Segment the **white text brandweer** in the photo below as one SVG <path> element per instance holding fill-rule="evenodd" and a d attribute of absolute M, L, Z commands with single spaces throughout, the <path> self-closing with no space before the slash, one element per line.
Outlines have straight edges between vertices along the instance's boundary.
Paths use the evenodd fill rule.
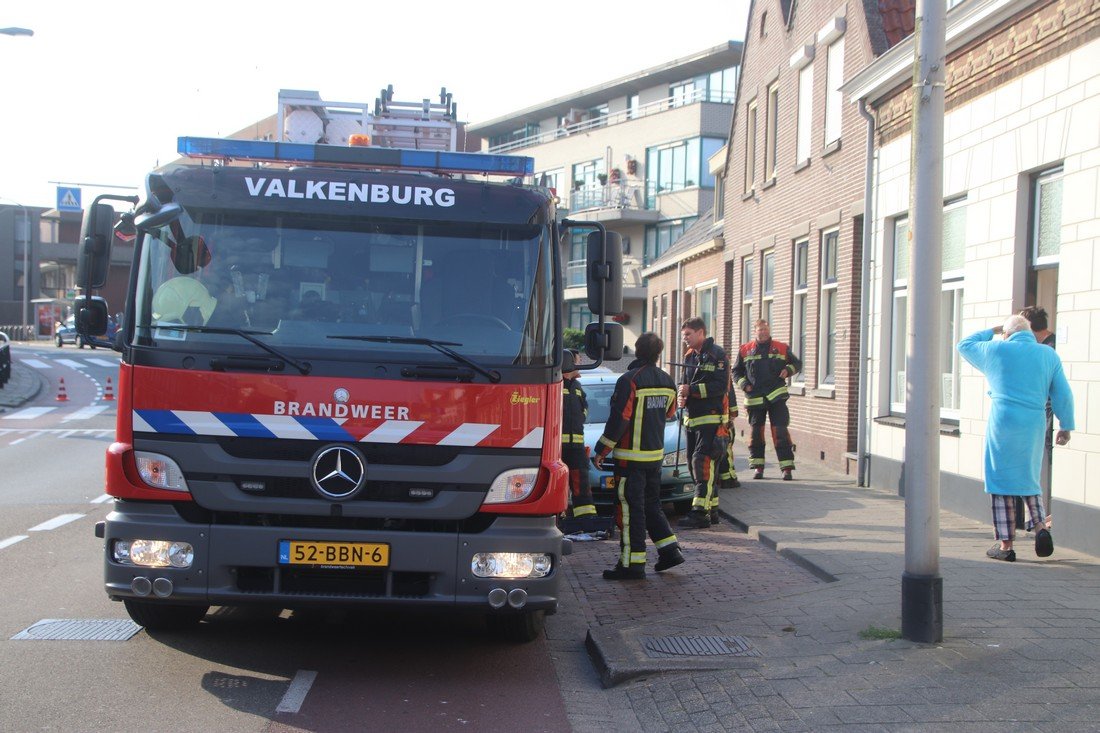
<path fill-rule="evenodd" d="M 318 403 L 290 401 L 274 401 L 273 415 L 329 417 L 386 420 L 408 420 L 409 408 L 404 406 L 330 403 Z"/>

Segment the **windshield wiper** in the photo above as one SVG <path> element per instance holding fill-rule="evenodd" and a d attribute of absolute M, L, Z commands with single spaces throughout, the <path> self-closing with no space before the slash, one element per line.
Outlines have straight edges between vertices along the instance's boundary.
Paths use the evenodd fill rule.
<path fill-rule="evenodd" d="M 380 343 L 417 344 L 427 346 L 473 369 L 494 383 L 499 382 L 502 378 L 500 372 L 494 369 L 487 369 L 465 356 L 453 350 L 449 346 L 462 346 L 462 343 L 441 341 L 419 337 L 387 336 L 328 335 L 328 338 L 334 339 L 363 341 Z"/>
<path fill-rule="evenodd" d="M 307 375 L 313 370 L 309 362 L 301 362 L 264 342 L 252 335 L 257 334 L 271 336 L 272 332 L 262 331 L 248 331 L 240 329 L 220 327 L 173 325 L 162 324 L 155 327 L 170 330 L 204 333 L 236 335 L 250 342 L 294 367 L 303 375 Z"/>

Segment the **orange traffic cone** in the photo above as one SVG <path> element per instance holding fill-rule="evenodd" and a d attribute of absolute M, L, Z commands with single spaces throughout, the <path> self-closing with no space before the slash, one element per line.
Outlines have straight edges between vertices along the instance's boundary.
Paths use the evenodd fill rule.
<path fill-rule="evenodd" d="M 63 378 L 59 378 L 59 384 L 58 393 L 56 397 L 56 401 L 69 401 L 67 396 Z"/>
<path fill-rule="evenodd" d="M 108 401 L 113 401 L 115 398 L 113 392 L 112 381 L 110 377 L 107 377 L 103 398 L 103 400 Z"/>

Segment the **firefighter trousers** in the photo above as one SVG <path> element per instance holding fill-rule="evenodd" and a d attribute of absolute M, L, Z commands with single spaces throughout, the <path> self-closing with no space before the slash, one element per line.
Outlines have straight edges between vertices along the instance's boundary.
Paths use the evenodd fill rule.
<path fill-rule="evenodd" d="M 737 474 L 734 466 L 733 443 L 732 434 L 730 439 L 726 441 L 725 451 L 719 461 L 717 469 L 719 488 L 728 488 L 727 484 L 737 480 Z"/>
<path fill-rule="evenodd" d="M 596 514 L 589 482 L 587 453 L 584 446 L 562 444 L 562 459 L 569 470 L 569 477 L 571 516 L 576 517 Z"/>
<path fill-rule="evenodd" d="M 695 483 L 695 495 L 692 502 L 692 511 L 709 512 L 717 507 L 719 502 L 715 488 L 717 463 L 725 453 L 728 432 L 722 424 L 705 424 L 687 430 L 687 449 Z"/>
<path fill-rule="evenodd" d="M 750 468 L 763 469 L 765 462 L 765 422 L 770 420 L 772 437 L 778 460 L 781 469 L 794 469 L 794 459 L 793 446 L 788 428 L 790 419 L 786 400 L 767 402 L 763 405 L 748 407 L 748 420 L 751 427 L 750 452 Z"/>
<path fill-rule="evenodd" d="M 617 461 L 615 470 L 618 503 L 622 522 L 620 563 L 624 568 L 634 564 L 644 566 L 646 560 L 645 545 L 647 533 L 659 553 L 678 542 L 660 505 L 660 486 L 661 462 L 639 462 Z"/>

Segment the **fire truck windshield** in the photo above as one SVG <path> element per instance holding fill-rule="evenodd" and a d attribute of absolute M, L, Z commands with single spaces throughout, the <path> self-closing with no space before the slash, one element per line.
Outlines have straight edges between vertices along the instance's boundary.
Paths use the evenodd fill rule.
<path fill-rule="evenodd" d="M 554 267 L 550 233 L 546 226 L 459 225 L 313 217 L 261 219 L 189 211 L 172 223 L 142 236 L 135 298 L 136 342 L 156 349 L 230 351 L 255 348 L 218 329 L 244 329 L 290 355 L 347 360 L 349 352 L 382 352 L 424 360 L 425 351 L 416 338 L 460 343 L 459 351 L 487 364 L 551 365 L 557 315 L 554 304 Z M 185 329 L 180 326 L 210 326 L 206 329 Z M 390 339 L 355 337 L 404 337 Z"/>

